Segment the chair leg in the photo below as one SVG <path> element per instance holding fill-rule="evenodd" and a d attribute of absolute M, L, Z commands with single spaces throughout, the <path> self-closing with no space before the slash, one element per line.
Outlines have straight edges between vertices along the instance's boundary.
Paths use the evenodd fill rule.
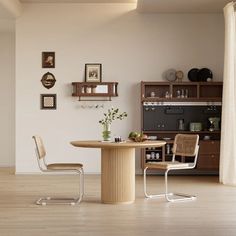
<path fill-rule="evenodd" d="M 192 195 L 190 195 L 182 193 L 169 193 L 168 190 L 168 172 L 171 170 L 166 170 L 165 173 L 165 197 L 168 202 L 174 202 L 187 201 L 196 199 L 196 196 Z M 168 196 L 172 196 L 172 198 L 171 198 Z"/>
<path fill-rule="evenodd" d="M 147 183 L 146 176 L 146 172 L 148 168 L 147 166 L 144 170 L 144 175 L 143 173 L 144 181 L 144 193 L 146 198 L 154 198 L 163 197 L 166 195 L 164 194 L 159 194 L 151 195 L 147 193 Z"/>
<path fill-rule="evenodd" d="M 169 193 L 168 190 L 168 172 L 171 170 L 166 170 L 165 173 L 165 193 L 161 194 L 159 194 L 151 195 L 147 194 L 147 185 L 146 176 L 146 172 L 148 168 L 147 166 L 144 170 L 144 193 L 146 198 L 152 198 L 165 197 L 168 202 L 186 201 L 192 200 L 196 199 L 196 196 L 186 194 L 178 193 Z M 175 197 L 176 197 L 177 195 L 177 198 L 172 198 Z"/>
<path fill-rule="evenodd" d="M 82 168 L 79 172 L 78 170 L 80 177 L 80 184 L 79 193 L 79 197 L 76 199 L 74 204 L 73 205 L 77 203 L 81 202 L 82 199 L 84 194 L 84 172 Z"/>
<path fill-rule="evenodd" d="M 65 204 L 74 205 L 80 202 L 81 202 L 82 199 L 84 194 L 84 172 L 82 168 L 79 170 L 77 170 L 75 171 L 79 174 L 80 180 L 79 196 L 76 198 L 63 198 L 65 197 L 59 198 L 45 197 L 39 198 L 36 202 L 37 205 L 42 205 L 44 206 L 48 204 Z"/>
<path fill-rule="evenodd" d="M 78 198 L 75 198 L 73 202 L 72 201 L 71 205 L 75 205 L 77 203 L 81 202 L 82 199 L 84 194 L 84 173 L 83 169 L 80 169 L 80 171 L 78 171 L 80 178 L 80 183 L 79 194 Z"/>

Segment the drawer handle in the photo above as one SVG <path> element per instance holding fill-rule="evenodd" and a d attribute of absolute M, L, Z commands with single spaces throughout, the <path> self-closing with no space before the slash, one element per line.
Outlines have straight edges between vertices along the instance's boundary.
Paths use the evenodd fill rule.
<path fill-rule="evenodd" d="M 214 156 L 216 155 L 211 155 L 212 158 L 216 157 Z"/>

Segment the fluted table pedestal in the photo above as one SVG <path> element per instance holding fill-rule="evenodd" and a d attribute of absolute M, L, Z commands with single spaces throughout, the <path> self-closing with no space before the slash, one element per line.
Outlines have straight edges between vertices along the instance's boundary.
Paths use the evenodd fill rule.
<path fill-rule="evenodd" d="M 128 141 L 120 143 L 109 142 L 93 141 L 72 141 L 71 144 L 76 147 L 97 148 L 101 148 L 101 201 L 104 203 L 116 204 L 120 204 L 133 203 L 135 200 L 135 148 L 160 147 L 167 143 L 163 141 L 154 141 L 136 142 Z"/>

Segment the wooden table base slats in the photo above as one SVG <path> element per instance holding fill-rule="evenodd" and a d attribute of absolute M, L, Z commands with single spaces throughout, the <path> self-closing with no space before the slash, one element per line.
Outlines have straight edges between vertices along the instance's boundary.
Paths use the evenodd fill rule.
<path fill-rule="evenodd" d="M 101 198 L 103 203 L 132 203 L 135 199 L 135 148 L 131 148 L 117 149 L 102 149 L 102 158 L 101 163 L 102 173 Z M 122 189 L 122 191 L 119 190 Z"/>

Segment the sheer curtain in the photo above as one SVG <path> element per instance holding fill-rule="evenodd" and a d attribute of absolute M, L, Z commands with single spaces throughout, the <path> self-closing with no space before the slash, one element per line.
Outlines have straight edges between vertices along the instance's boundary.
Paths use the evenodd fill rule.
<path fill-rule="evenodd" d="M 224 184 L 236 186 L 236 45 L 236 20 L 234 7 L 235 3 L 231 2 L 226 5 L 224 9 L 225 25 L 225 45 L 224 68 L 223 93 L 222 115 L 221 136 L 220 168 L 220 182 Z"/>

